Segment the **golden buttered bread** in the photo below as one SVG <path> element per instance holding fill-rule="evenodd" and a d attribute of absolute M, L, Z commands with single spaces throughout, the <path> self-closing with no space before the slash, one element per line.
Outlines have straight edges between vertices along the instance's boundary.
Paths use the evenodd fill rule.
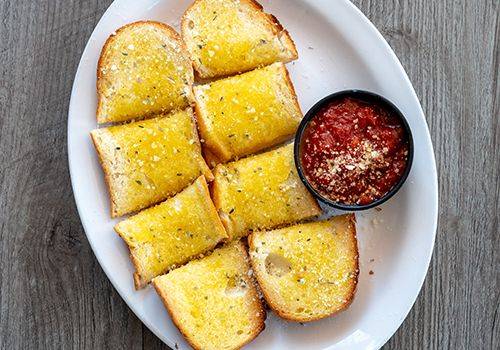
<path fill-rule="evenodd" d="M 229 238 L 218 216 L 210 197 L 205 179 L 202 175 L 191 185 L 175 196 L 156 206 L 145 210 L 117 224 L 115 229 L 128 245 L 131 257 L 136 269 L 134 280 L 137 289 L 145 287 L 153 278 L 166 272 L 212 249 L 219 243 Z"/>
<path fill-rule="evenodd" d="M 267 302 L 278 315 L 289 320 L 304 322 L 320 319 L 331 315 L 347 308 L 353 299 L 356 288 L 358 275 L 358 254 L 354 214 L 339 216 L 320 222 L 313 222 L 265 232 L 255 232 L 249 236 L 250 254 L 252 264 L 256 277 Z"/>
<path fill-rule="evenodd" d="M 212 175 L 201 154 L 201 148 L 197 133 L 192 110 L 188 109 L 133 123 L 94 130 L 91 135 L 98 153 L 105 175 L 111 199 L 111 217 L 121 216 L 142 209 L 166 199 L 184 188 L 201 175 L 205 175 L 208 180 L 212 180 Z"/>
<path fill-rule="evenodd" d="M 283 63 L 276 63 L 269 66 L 239 75 L 216 81 L 209 84 L 194 87 L 198 125 L 201 136 L 205 141 L 205 146 L 223 162 L 257 152 L 280 143 L 293 136 L 302 118 L 302 114 L 296 98 L 293 86 Z"/>
<path fill-rule="evenodd" d="M 217 249 L 210 255 L 200 260 L 193 261 L 182 267 L 154 279 L 153 284 L 179 330 L 194 349 L 207 350 L 226 350 L 239 349 L 258 335 L 264 328 L 264 322 L 266 314 L 255 287 L 251 272 L 245 247 L 238 241 L 225 247 Z"/>
<path fill-rule="evenodd" d="M 247 71 L 279 61 L 288 62 L 298 57 L 295 46 L 289 34 L 279 23 L 275 17 L 264 12 L 262 6 L 253 0 L 196 0 L 187 10 L 182 17 L 181 28 L 182 35 L 190 54 L 195 68 L 200 77 L 205 78 L 230 75 Z"/>
<path fill-rule="evenodd" d="M 214 203 L 229 234 L 236 239 L 247 235 L 250 231 L 259 229 L 274 228 L 289 224 L 321 214 L 321 210 L 317 203 L 300 180 L 295 167 L 293 153 L 293 143 L 272 151 L 243 159 L 216 167 L 214 171 L 213 196 Z"/>
<path fill-rule="evenodd" d="M 188 107 L 192 100 L 193 69 L 186 48 L 179 35 L 169 26 L 162 23 L 150 21 L 142 21 L 126 25 L 118 30 L 108 39 L 102 50 L 98 65 L 97 78 L 98 105 L 97 112 L 97 122 L 102 123 L 126 121 L 146 117 L 176 109 L 182 109 Z"/>

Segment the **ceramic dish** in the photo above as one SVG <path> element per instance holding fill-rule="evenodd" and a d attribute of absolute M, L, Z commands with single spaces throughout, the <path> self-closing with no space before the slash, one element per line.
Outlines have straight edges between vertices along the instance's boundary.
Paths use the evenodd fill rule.
<path fill-rule="evenodd" d="M 361 12 L 347 0 L 273 0 L 261 2 L 265 10 L 276 15 L 295 39 L 300 59 L 288 65 L 303 111 L 307 111 L 318 100 L 330 92 L 351 89 L 361 89 L 376 92 L 393 101 L 406 117 L 413 133 L 415 152 L 412 168 L 406 183 L 397 194 L 377 210 L 373 209 L 358 215 L 358 236 L 360 248 L 360 274 L 357 294 L 350 308 L 337 316 L 305 325 L 284 322 L 269 312 L 264 332 L 245 348 L 250 349 L 378 349 L 391 337 L 403 321 L 416 299 L 425 277 L 433 249 L 437 220 L 437 176 L 432 145 L 423 113 L 410 81 L 394 53 L 380 34 Z M 178 28 L 179 18 L 192 0 L 116 0 L 108 9 L 96 27 L 83 53 L 73 86 L 68 121 L 68 155 L 74 195 L 82 223 L 92 248 L 101 266 L 120 295 L 140 319 L 162 340 L 172 348 L 189 349 L 187 345 L 169 317 L 153 288 L 135 291 L 132 279 L 133 267 L 129 260 L 127 248 L 112 228 L 117 221 L 109 218 L 108 197 L 103 176 L 89 133 L 96 125 L 96 66 L 100 51 L 106 39 L 114 30 L 127 23 L 143 19 L 159 20 Z"/>

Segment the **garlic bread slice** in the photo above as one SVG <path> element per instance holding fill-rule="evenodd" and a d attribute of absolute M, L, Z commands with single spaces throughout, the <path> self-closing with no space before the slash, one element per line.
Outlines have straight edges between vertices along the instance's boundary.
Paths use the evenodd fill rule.
<path fill-rule="evenodd" d="M 213 178 L 211 173 L 201 154 L 201 148 L 197 132 L 192 109 L 188 109 L 137 122 L 92 130 L 91 135 L 103 169 L 108 187 L 111 200 L 111 216 L 116 217 L 137 211 L 164 200 L 183 189 L 201 175 L 205 175 L 209 181 Z"/>
<path fill-rule="evenodd" d="M 229 239 L 211 200 L 205 179 L 202 175 L 191 185 L 175 196 L 156 206 L 145 210 L 117 224 L 115 229 L 129 247 L 131 258 L 136 270 L 134 274 L 134 282 L 137 290 L 144 287 L 154 278 L 212 249 L 220 242 Z"/>
<path fill-rule="evenodd" d="M 198 125 L 201 136 L 205 141 L 205 146 L 223 162 L 251 154 L 280 143 L 291 137 L 295 133 L 302 118 L 302 114 L 291 82 L 284 64 L 280 62 L 239 75 L 216 81 L 209 84 L 199 85 L 194 88 Z"/>
<path fill-rule="evenodd" d="M 143 118 L 177 109 L 183 109 L 189 106 L 193 99 L 192 95 L 193 73 L 192 65 L 186 48 L 177 32 L 166 24 L 150 21 L 143 21 L 129 24 L 119 29 L 109 37 L 102 50 L 97 69 L 97 90 L 98 96 L 97 119 L 98 123 L 119 122 Z"/>
<path fill-rule="evenodd" d="M 308 223 L 265 232 L 255 232 L 248 237 L 251 261 L 258 282 L 269 306 L 280 316 L 288 320 L 307 322 L 327 317 L 347 308 L 354 298 L 358 277 L 358 250 L 354 215 L 350 214 L 335 217 L 325 221 Z"/>
<path fill-rule="evenodd" d="M 186 265 L 154 279 L 153 284 L 176 325 L 189 343 L 194 349 L 213 350 L 227 350 L 238 349 L 255 338 L 265 327 L 264 322 L 266 314 L 256 290 L 255 284 L 251 274 L 246 250 L 239 241 L 215 250 L 212 254 L 197 261 L 192 261 Z"/>
<path fill-rule="evenodd" d="M 226 164 L 217 166 L 214 171 L 215 178 L 212 191 L 214 203 L 229 234 L 236 239 L 248 235 L 252 230 L 269 229 L 291 224 L 321 214 L 321 210 L 316 201 L 308 191 L 299 178 L 295 167 L 293 155 L 293 143 L 274 150 Z"/>
<path fill-rule="evenodd" d="M 284 62 L 292 61 L 298 57 L 296 48 L 288 32 L 283 28 L 275 17 L 264 12 L 262 6 L 254 0 L 196 0 L 186 11 L 182 17 L 181 28 L 182 36 L 190 53 L 195 69 L 200 77 L 206 78 L 230 75 L 247 71 L 279 61 Z"/>

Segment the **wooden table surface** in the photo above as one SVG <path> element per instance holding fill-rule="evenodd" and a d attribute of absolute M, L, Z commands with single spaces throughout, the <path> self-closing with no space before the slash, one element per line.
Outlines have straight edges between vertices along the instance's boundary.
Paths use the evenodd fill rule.
<path fill-rule="evenodd" d="M 71 88 L 80 56 L 93 28 L 112 0 L 1 0 L 0 6 L 0 349 L 167 349 L 132 313 L 114 290 L 95 258 L 85 236 L 74 203 L 68 170 L 66 142 L 66 121 Z M 440 204 L 439 227 L 432 263 L 420 296 L 406 321 L 383 349 L 500 349 L 499 306 L 500 293 L 499 234 L 500 193 L 499 60 L 499 0 L 354 0 L 355 4 L 372 20 L 395 50 L 412 81 L 426 114 L 434 145 L 439 175 Z"/>

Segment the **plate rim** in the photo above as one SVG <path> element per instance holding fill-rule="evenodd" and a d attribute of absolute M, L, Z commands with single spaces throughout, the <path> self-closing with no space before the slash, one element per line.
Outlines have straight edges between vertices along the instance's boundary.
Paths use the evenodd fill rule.
<path fill-rule="evenodd" d="M 393 49 L 373 23 L 369 19 L 355 4 L 348 0 L 336 0 L 354 12 L 362 21 L 366 29 L 376 36 L 385 51 L 396 65 L 399 74 L 408 88 L 412 98 L 418 107 L 416 113 L 425 124 L 425 141 L 432 154 L 432 161 L 428 165 L 433 175 L 432 180 L 434 187 L 434 209 L 432 219 L 432 235 L 429 249 L 426 251 L 425 262 L 422 258 L 422 262 L 425 267 L 422 274 L 418 279 L 418 288 L 414 292 L 413 300 L 402 314 L 402 318 L 396 322 L 393 330 L 385 337 L 374 344 L 374 349 L 379 349 L 396 333 L 408 316 L 419 296 L 428 273 L 434 250 L 437 233 L 439 210 L 439 185 L 435 153 L 428 124 L 418 96 L 402 64 Z M 101 23 L 122 0 L 113 0 L 94 27 L 84 47 L 77 67 L 72 86 L 68 111 L 67 128 L 67 145 L 68 165 L 73 195 L 79 218 L 92 251 L 104 273 L 122 299 L 140 321 L 145 325 L 162 341 L 172 348 L 175 346 L 174 342 L 162 335 L 160 331 L 137 311 L 135 306 L 124 294 L 116 280 L 102 261 L 102 257 L 98 254 L 92 239 L 89 239 L 88 230 L 88 223 L 82 219 L 82 206 L 78 198 L 74 179 L 75 165 L 73 161 L 71 144 L 72 136 L 70 129 L 76 95 L 76 88 L 84 58 L 87 54 L 92 39 Z M 309 3 L 320 2 L 322 0 L 304 0 Z"/>

